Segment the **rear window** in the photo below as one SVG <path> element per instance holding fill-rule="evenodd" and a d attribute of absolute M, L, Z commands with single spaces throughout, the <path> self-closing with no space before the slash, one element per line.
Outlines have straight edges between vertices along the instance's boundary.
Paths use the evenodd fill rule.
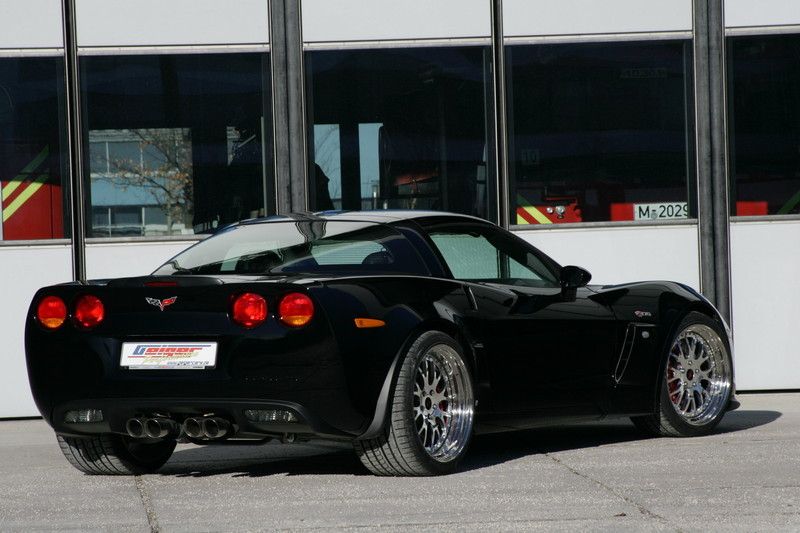
<path fill-rule="evenodd" d="M 428 270 L 412 245 L 400 232 L 386 225 L 352 221 L 304 220 L 300 221 L 270 222 L 234 226 L 204 240 L 175 257 L 155 271 L 155 275 L 190 274 L 228 274 L 279 275 L 291 273 L 392 273 L 428 275 Z"/>

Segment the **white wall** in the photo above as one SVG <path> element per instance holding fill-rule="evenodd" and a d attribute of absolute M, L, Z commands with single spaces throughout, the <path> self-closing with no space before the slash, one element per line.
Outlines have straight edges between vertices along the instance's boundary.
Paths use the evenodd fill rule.
<path fill-rule="evenodd" d="M 41 287 L 72 280 L 71 249 L 69 245 L 38 245 L 34 246 L 0 246 L 0 292 L 3 304 L 0 308 L 0 323 L 2 327 L 2 349 L 0 355 L 0 418 L 31 416 L 39 415 L 30 393 L 24 351 L 24 334 L 26 315 L 34 293 Z M 179 252 L 196 241 L 182 241 L 181 242 L 92 244 L 87 247 L 87 275 L 90 279 L 111 277 L 145 275 Z"/>
<path fill-rule="evenodd" d="M 510 37 L 518 36 L 596 34 L 643 32 L 688 31 L 692 30 L 692 0 L 687 0 L 503 0 L 503 28 L 505 36 Z"/>
<path fill-rule="evenodd" d="M 668 226 L 644 227 L 639 226 L 569 229 L 523 230 L 514 232 L 546 253 L 562 265 L 572 264 L 586 268 L 592 275 L 592 283 L 607 284 L 651 280 L 669 280 L 681 282 L 699 290 L 699 260 L 697 227 L 693 225 Z"/>
<path fill-rule="evenodd" d="M 800 221 L 772 221 L 768 222 L 734 222 L 731 228 L 731 262 L 733 321 L 735 338 L 737 385 L 740 389 L 763 389 L 800 388 L 800 350 L 796 337 L 800 320 Z"/>
<path fill-rule="evenodd" d="M 0 0 L 0 49 L 5 48 L 15 49 L 28 48 L 57 48 L 63 46 L 61 15 L 61 0 Z"/>
<path fill-rule="evenodd" d="M 207 0 L 77 0 L 76 6 L 78 43 L 80 47 L 107 46 L 205 45 L 230 44 L 263 44 L 268 42 L 269 21 L 267 0 L 237 0 L 233 1 Z"/>
<path fill-rule="evenodd" d="M 440 38 L 489 37 L 491 33 L 491 13 L 489 0 L 368 0 L 302 0 L 302 32 L 304 42 L 326 42 Z"/>
<path fill-rule="evenodd" d="M 39 416 L 30 392 L 25 360 L 24 343 L 24 331 L 28 308 L 35 292 L 41 287 L 72 280 L 71 250 L 69 245 L 31 246 L 0 246 L 0 292 L 3 304 L 0 308 L 0 324 L 2 324 L 2 349 L 0 353 L 0 417 Z"/>
<path fill-rule="evenodd" d="M 725 0 L 725 26 L 732 27 L 764 26 L 783 25 L 795 25 L 800 24 L 800 2 L 793 0 Z"/>
<path fill-rule="evenodd" d="M 190 241 L 136 242 L 102 243 L 87 244 L 86 255 L 87 279 L 96 279 L 150 275 L 159 266 L 181 251 L 198 241 Z"/>

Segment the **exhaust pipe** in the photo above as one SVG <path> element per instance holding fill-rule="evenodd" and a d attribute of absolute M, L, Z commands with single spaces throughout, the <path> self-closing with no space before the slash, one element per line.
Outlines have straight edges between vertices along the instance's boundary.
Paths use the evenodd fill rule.
<path fill-rule="evenodd" d="M 178 426 L 173 420 L 161 417 L 151 418 L 146 420 L 144 424 L 144 434 L 148 437 L 156 439 L 160 439 L 168 436 L 177 434 Z"/>
<path fill-rule="evenodd" d="M 126 423 L 126 430 L 129 435 L 134 438 L 145 438 L 145 419 L 141 418 L 130 418 Z"/>
<path fill-rule="evenodd" d="M 228 434 L 230 423 L 225 419 L 217 417 L 210 417 L 202 420 L 202 427 L 205 438 L 216 439 L 221 438 Z"/>
<path fill-rule="evenodd" d="M 185 434 L 190 438 L 199 439 L 205 436 L 202 425 L 201 419 L 193 418 L 186 418 L 183 423 L 183 429 Z"/>

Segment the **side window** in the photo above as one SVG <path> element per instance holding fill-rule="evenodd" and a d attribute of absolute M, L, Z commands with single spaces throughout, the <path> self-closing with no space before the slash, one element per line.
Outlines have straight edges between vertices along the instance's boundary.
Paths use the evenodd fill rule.
<path fill-rule="evenodd" d="M 437 228 L 430 232 L 430 236 L 456 279 L 493 281 L 497 282 L 538 287 L 551 287 L 558 286 L 558 281 L 553 275 L 533 253 L 518 246 L 503 234 L 485 230 L 485 228 L 453 227 L 451 228 Z"/>
<path fill-rule="evenodd" d="M 499 251 L 482 235 L 477 234 L 446 232 L 437 232 L 430 235 L 456 279 L 497 279 L 501 278 L 500 269 Z"/>

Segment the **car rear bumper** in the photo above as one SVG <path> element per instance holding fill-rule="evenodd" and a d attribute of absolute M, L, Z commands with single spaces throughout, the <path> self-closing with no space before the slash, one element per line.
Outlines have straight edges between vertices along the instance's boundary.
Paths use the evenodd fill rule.
<path fill-rule="evenodd" d="M 218 417 L 230 423 L 232 429 L 226 437 L 255 439 L 269 437 L 295 436 L 345 440 L 353 439 L 357 433 L 334 427 L 319 411 L 297 402 L 267 399 L 214 398 L 198 399 L 168 398 L 89 398 L 65 402 L 54 407 L 50 422 L 55 431 L 61 434 L 80 436 L 107 433 L 128 435 L 127 422 L 133 418 L 163 418 L 174 421 L 179 428 L 187 418 Z M 98 418 L 97 411 L 101 412 L 102 420 L 82 422 L 74 422 L 74 413 L 92 409 L 94 418 Z M 265 416 L 264 413 L 281 413 L 276 417 Z"/>

